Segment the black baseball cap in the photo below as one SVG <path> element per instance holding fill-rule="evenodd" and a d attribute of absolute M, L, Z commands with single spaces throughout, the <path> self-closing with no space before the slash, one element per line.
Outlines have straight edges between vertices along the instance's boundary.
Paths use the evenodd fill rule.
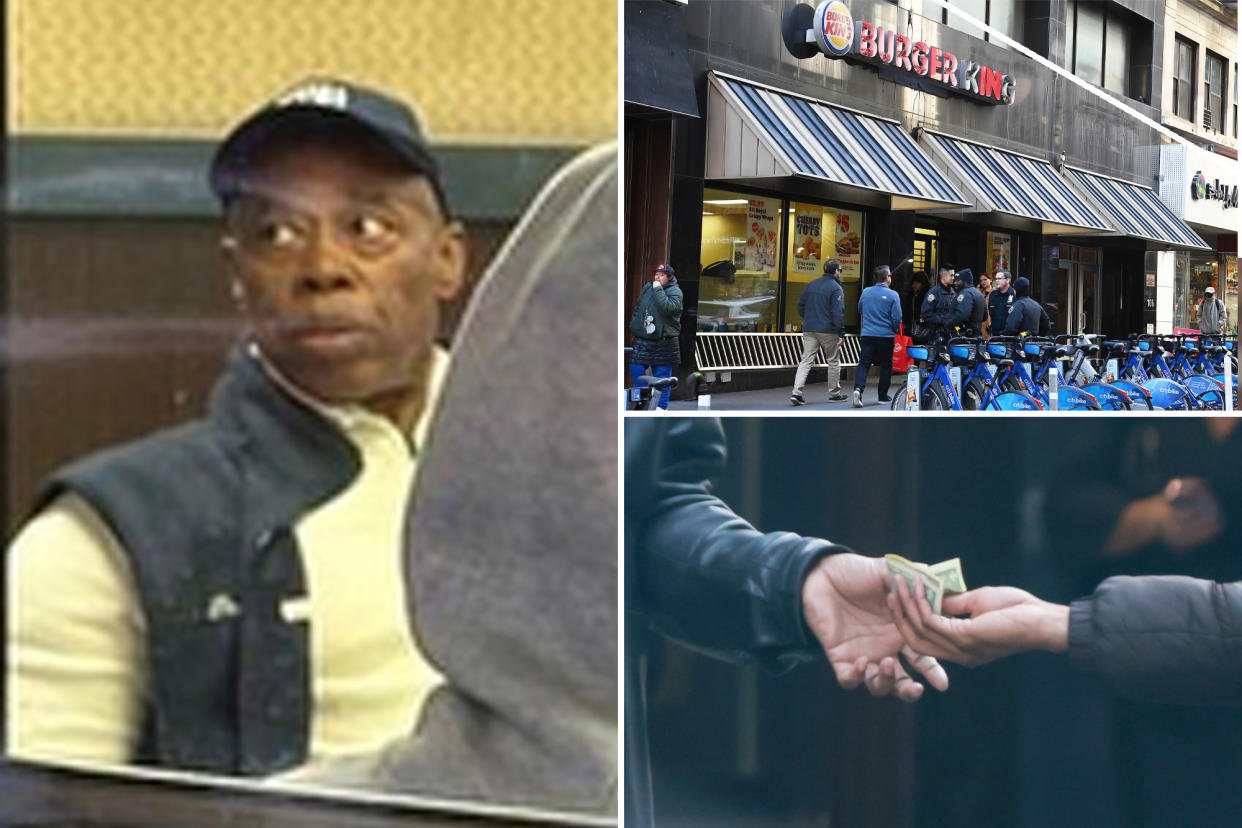
<path fill-rule="evenodd" d="M 309 135 L 328 130 L 356 130 L 377 140 L 414 173 L 428 179 L 445 216 L 449 215 L 440 177 L 440 170 L 413 111 L 400 100 L 377 90 L 330 78 L 309 78 L 282 93 L 237 125 L 222 141 L 210 164 L 209 181 L 213 191 L 221 200 L 236 194 L 242 178 L 263 147 L 275 139 Z"/>
<path fill-rule="evenodd" d="M 658 265 L 655 269 L 655 272 L 660 273 L 660 272 L 667 273 L 671 277 L 675 278 L 675 272 L 673 266 L 666 263 Z"/>

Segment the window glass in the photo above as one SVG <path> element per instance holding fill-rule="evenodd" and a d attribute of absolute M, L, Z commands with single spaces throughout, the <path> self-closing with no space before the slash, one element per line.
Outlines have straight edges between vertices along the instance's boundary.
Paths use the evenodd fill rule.
<path fill-rule="evenodd" d="M 987 0 L 957 0 L 953 5 L 980 21 L 987 22 Z M 966 22 L 961 16 L 946 10 L 945 24 L 957 30 L 970 35 L 983 38 L 984 34 L 983 30 Z"/>
<path fill-rule="evenodd" d="M 1104 17 L 1102 9 L 1085 4 L 1077 4 L 1077 31 L 1076 35 L 1074 73 L 1088 82 L 1099 85 L 1103 83 L 1103 61 Z"/>
<path fill-rule="evenodd" d="M 1063 64 L 1065 68 L 1072 70 L 1073 64 L 1073 57 L 1076 32 L 1076 11 L 1077 3 L 1069 3 L 1067 9 L 1067 30 L 1064 53 L 1064 59 Z"/>
<path fill-rule="evenodd" d="M 1174 115 L 1192 121 L 1194 106 L 1195 66 L 1195 57 L 1196 49 L 1195 45 L 1178 37 L 1176 44 L 1176 51 L 1174 73 Z"/>
<path fill-rule="evenodd" d="M 1013 39 L 1018 40 L 1019 36 L 1017 29 L 1017 16 L 1015 12 L 1015 0 L 991 0 L 989 7 L 989 17 L 987 21 L 990 26 Z"/>
<path fill-rule="evenodd" d="M 769 332 L 777 330 L 777 305 L 781 202 L 780 198 L 750 195 L 706 188 L 704 193 L 700 264 L 701 274 L 697 312 L 697 327 L 704 331 L 738 331 Z"/>
<path fill-rule="evenodd" d="M 1205 104 L 1207 108 L 1204 118 L 1205 126 L 1219 132 L 1223 131 L 1223 104 L 1224 60 L 1209 52 L 1207 56 L 1205 76 Z"/>
<path fill-rule="evenodd" d="M 1129 93 L 1128 83 L 1129 69 L 1129 51 L 1130 29 L 1129 25 L 1114 15 L 1110 15 L 1107 22 L 1105 53 L 1104 85 L 1106 89 L 1125 95 Z"/>

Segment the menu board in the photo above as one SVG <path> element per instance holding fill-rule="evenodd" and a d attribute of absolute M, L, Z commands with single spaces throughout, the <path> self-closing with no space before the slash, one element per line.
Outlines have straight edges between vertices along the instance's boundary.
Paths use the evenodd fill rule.
<path fill-rule="evenodd" d="M 773 198 L 749 197 L 747 216 L 746 270 L 755 271 L 771 271 L 775 269 L 779 260 L 778 238 L 779 234 L 779 211 L 780 199 Z"/>
<path fill-rule="evenodd" d="M 998 270 L 1011 270 L 1012 254 L 1012 235 L 1005 233 L 987 232 L 987 274 L 993 274 Z"/>
<path fill-rule="evenodd" d="M 861 211 L 841 211 L 824 210 L 824 242 L 834 250 L 833 256 L 842 264 L 840 277 L 843 282 L 859 281 L 861 277 L 861 257 L 863 220 Z M 828 238 L 830 231 L 832 235 L 831 242 Z M 835 221 L 830 221 L 830 216 L 835 217 Z"/>

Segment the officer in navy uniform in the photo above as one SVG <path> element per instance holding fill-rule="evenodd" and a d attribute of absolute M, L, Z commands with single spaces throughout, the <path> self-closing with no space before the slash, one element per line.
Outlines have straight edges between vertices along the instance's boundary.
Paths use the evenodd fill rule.
<path fill-rule="evenodd" d="M 987 298 L 987 303 L 990 321 L 989 330 L 990 335 L 996 336 L 1004 333 L 1009 315 L 1016 299 L 1016 294 L 1011 285 L 1011 273 L 1007 270 L 996 270 L 994 278 L 994 288 Z"/>
<path fill-rule="evenodd" d="M 963 305 L 956 302 L 956 293 L 953 287 L 954 271 L 951 267 L 941 266 L 938 272 L 939 280 L 928 292 L 921 309 L 921 320 L 933 328 L 930 341 L 934 341 L 965 322 L 967 318 Z"/>
<path fill-rule="evenodd" d="M 965 310 L 965 319 L 963 325 L 962 335 L 976 337 L 981 336 L 983 323 L 987 314 L 987 299 L 980 290 L 974 286 L 974 276 L 970 268 L 964 268 L 956 273 L 955 279 L 958 292 L 955 297 L 954 303 Z"/>
<path fill-rule="evenodd" d="M 1020 277 L 1014 281 L 1014 289 L 1018 298 L 1014 303 L 1010 311 L 1004 332 L 1008 335 L 1038 335 L 1043 310 L 1041 306 L 1030 297 L 1030 284 L 1028 278 Z"/>

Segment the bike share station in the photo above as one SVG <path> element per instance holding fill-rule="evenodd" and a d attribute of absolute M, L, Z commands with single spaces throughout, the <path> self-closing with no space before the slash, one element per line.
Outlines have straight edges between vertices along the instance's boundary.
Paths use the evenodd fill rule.
<path fill-rule="evenodd" d="M 909 366 L 903 394 L 894 394 L 893 410 L 992 410 L 1015 411 L 1064 410 L 1073 411 L 1118 410 L 1236 411 L 1237 405 L 1236 341 L 1201 335 L 1136 335 L 1127 340 L 1104 340 L 1094 335 L 1043 337 L 952 338 L 943 343 L 907 346 L 908 355 L 929 367 Z"/>

